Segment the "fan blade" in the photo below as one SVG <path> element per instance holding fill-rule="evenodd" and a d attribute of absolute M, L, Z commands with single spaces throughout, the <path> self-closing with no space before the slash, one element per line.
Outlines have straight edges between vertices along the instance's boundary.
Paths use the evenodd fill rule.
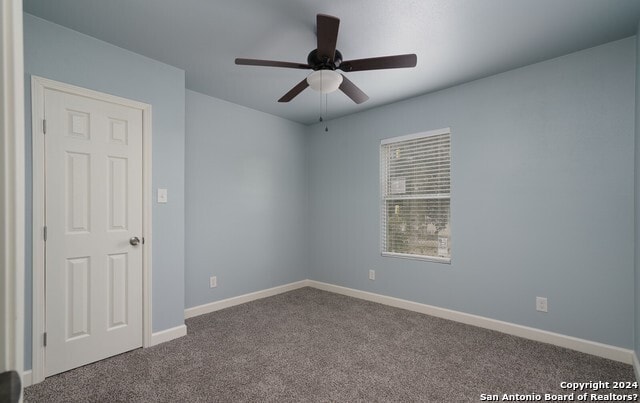
<path fill-rule="evenodd" d="M 317 14 L 317 47 L 318 57 L 322 60 L 327 57 L 330 62 L 334 62 L 340 20 L 335 17 L 323 14 Z"/>
<path fill-rule="evenodd" d="M 384 69 L 415 67 L 417 63 L 417 56 L 414 54 L 406 54 L 402 55 L 379 57 L 345 61 L 343 61 L 338 68 L 346 72 L 382 69 Z"/>
<path fill-rule="evenodd" d="M 352 82 L 343 75 L 343 80 L 339 88 L 343 92 L 357 104 L 361 104 L 370 98 Z"/>
<path fill-rule="evenodd" d="M 288 62 L 264 60 L 255 59 L 235 58 L 235 65 L 249 65 L 256 66 L 279 67 L 300 69 L 311 69 L 311 67 L 307 64 Z"/>
<path fill-rule="evenodd" d="M 305 78 L 277 101 L 280 102 L 288 102 L 290 101 L 299 94 L 310 85 L 308 83 L 306 79 L 307 78 Z"/>

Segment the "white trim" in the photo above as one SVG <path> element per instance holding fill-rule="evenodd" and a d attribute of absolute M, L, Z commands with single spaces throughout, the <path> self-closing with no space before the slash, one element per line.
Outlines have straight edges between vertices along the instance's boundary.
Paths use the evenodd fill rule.
<path fill-rule="evenodd" d="M 44 143 L 35 139 L 42 135 L 41 118 L 44 114 L 43 95 L 44 90 L 37 83 L 33 77 L 31 83 L 32 107 L 32 184 L 32 308 L 32 383 L 37 383 L 44 380 L 45 368 L 44 356 L 45 352 L 41 336 L 45 329 L 44 288 L 45 284 L 44 279 L 44 243 L 42 229 L 44 221 Z"/>
<path fill-rule="evenodd" d="M 637 355 L 634 350 L 633 355 L 633 363 L 634 373 L 636 381 L 640 382 L 640 363 Z"/>
<path fill-rule="evenodd" d="M 391 297 L 321 282 L 312 280 L 307 280 L 308 285 L 315 288 L 378 303 L 425 314 L 504 333 L 532 340 L 546 343 L 597 356 L 625 363 L 632 364 L 634 355 L 632 350 L 627 349 L 538 329 L 475 315 Z"/>
<path fill-rule="evenodd" d="M 28 370 L 23 372 L 22 382 L 22 386 L 25 387 L 31 386 L 32 384 L 32 370 Z"/>
<path fill-rule="evenodd" d="M 185 309 L 184 315 L 186 319 L 220 310 L 252 301 L 276 295 L 304 287 L 309 286 L 309 279 L 287 284 L 263 290 L 242 295 L 221 300 Z"/>
<path fill-rule="evenodd" d="M 417 260 L 427 261 L 434 262 L 438 263 L 451 264 L 451 258 L 438 257 L 434 256 L 421 255 L 409 254 L 398 253 L 388 252 L 381 252 L 381 257 L 390 257 Z"/>
<path fill-rule="evenodd" d="M 153 333 L 150 338 L 150 343 L 147 347 L 155 346 L 156 345 L 175 339 L 185 336 L 187 333 L 187 328 L 184 324 L 172 328 L 157 332 Z"/>
<path fill-rule="evenodd" d="M 152 323 L 152 248 L 153 244 L 152 229 L 152 207 L 153 203 L 152 172 L 152 110 L 151 105 L 145 104 L 140 104 L 143 108 L 143 184 L 142 198 L 143 208 L 142 214 L 143 224 L 142 228 L 143 234 L 143 281 L 143 347 L 148 347 L 152 345 L 152 334 L 153 330 Z"/>
<path fill-rule="evenodd" d="M 381 140 L 381 145 L 404 141 L 414 140 L 415 139 L 445 134 L 451 134 L 451 130 L 448 126 L 447 128 L 437 129 L 424 132 L 414 133 L 390 138 L 386 138 Z"/>
<path fill-rule="evenodd" d="M 22 374 L 24 366 L 24 237 L 25 199 L 24 104 L 24 90 L 22 1 L 3 1 L 0 5 L 0 242 L 0 372 L 14 370 Z"/>
<path fill-rule="evenodd" d="M 151 264 L 152 248 L 152 179 L 151 157 L 152 147 L 151 105 L 36 76 L 31 76 L 32 104 L 32 122 L 33 210 L 33 267 L 32 360 L 32 383 L 38 383 L 44 380 L 45 368 L 45 351 L 41 336 L 45 330 L 45 317 L 44 244 L 42 229 L 45 222 L 44 185 L 45 181 L 44 168 L 44 140 L 42 130 L 42 120 L 44 116 L 44 90 L 50 89 L 113 103 L 141 110 L 143 118 L 143 235 L 145 240 L 142 251 L 143 289 L 143 348 L 152 345 L 152 268 Z"/>

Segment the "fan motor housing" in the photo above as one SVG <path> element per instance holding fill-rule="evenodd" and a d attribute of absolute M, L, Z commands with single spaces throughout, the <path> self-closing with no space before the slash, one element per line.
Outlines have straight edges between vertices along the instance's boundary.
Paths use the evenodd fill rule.
<path fill-rule="evenodd" d="M 314 48 L 309 54 L 307 58 L 307 63 L 311 66 L 313 70 L 319 70 L 326 69 L 335 70 L 339 66 L 342 61 L 342 55 L 340 51 L 336 49 L 333 63 L 328 58 L 320 58 L 318 54 L 318 50 Z"/>

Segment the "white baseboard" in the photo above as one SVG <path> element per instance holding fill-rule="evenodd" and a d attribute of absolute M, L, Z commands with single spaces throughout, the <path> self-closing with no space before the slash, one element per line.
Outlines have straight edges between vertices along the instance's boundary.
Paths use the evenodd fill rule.
<path fill-rule="evenodd" d="M 153 333 L 151 337 L 151 342 L 149 347 L 153 346 L 175 339 L 185 336 L 187 333 L 187 328 L 184 324 L 179 326 L 161 331 Z"/>
<path fill-rule="evenodd" d="M 32 385 L 32 370 L 27 370 L 23 372 L 22 381 L 22 383 L 23 387 L 27 387 Z"/>
<path fill-rule="evenodd" d="M 511 323 L 438 307 L 368 292 L 311 280 L 307 280 L 308 285 L 315 288 L 378 303 L 421 313 L 496 331 L 558 346 L 593 355 L 633 365 L 635 355 L 633 350 L 626 349 L 601 343 Z"/>
<path fill-rule="evenodd" d="M 637 355 L 634 350 L 633 355 L 633 365 L 636 381 L 640 382 L 640 363 Z"/>
<path fill-rule="evenodd" d="M 308 280 L 304 280 L 287 284 L 263 290 L 242 295 L 205 304 L 186 309 L 184 313 L 186 319 L 220 310 L 252 301 L 276 295 L 304 287 L 309 285 Z"/>

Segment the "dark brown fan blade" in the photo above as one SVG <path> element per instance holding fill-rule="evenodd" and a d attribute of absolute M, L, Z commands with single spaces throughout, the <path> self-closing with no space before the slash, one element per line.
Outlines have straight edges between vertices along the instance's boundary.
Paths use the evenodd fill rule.
<path fill-rule="evenodd" d="M 299 94 L 305 89 L 309 86 L 307 81 L 306 78 L 305 78 L 277 101 L 280 102 L 288 102 L 290 101 Z"/>
<path fill-rule="evenodd" d="M 255 59 L 235 58 L 235 64 L 240 65 L 262 66 L 273 67 L 279 67 L 301 69 L 311 69 L 311 67 L 307 64 L 288 62 L 264 60 Z"/>
<path fill-rule="evenodd" d="M 414 54 L 406 54 L 402 55 L 379 57 L 345 61 L 343 61 L 338 68 L 346 72 L 370 70 L 415 67 L 417 63 L 417 56 Z"/>
<path fill-rule="evenodd" d="M 332 62 L 334 61 L 339 27 L 340 20 L 337 18 L 332 16 L 321 14 L 317 14 L 317 41 L 318 57 L 322 60 L 327 57 Z"/>
<path fill-rule="evenodd" d="M 361 104 L 370 98 L 352 82 L 343 75 L 343 80 L 339 88 L 343 92 L 357 104 Z"/>

